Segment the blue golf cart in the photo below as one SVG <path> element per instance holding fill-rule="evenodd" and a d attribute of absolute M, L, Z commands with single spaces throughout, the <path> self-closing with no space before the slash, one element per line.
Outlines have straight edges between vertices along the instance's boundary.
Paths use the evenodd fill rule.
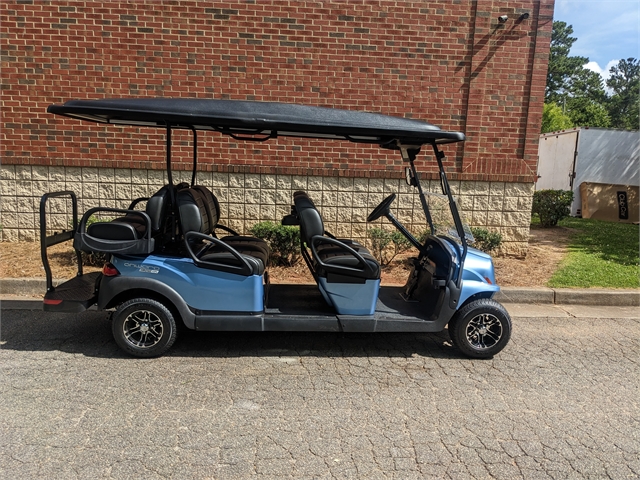
<path fill-rule="evenodd" d="M 463 133 L 446 131 L 426 122 L 365 112 L 277 103 L 226 100 L 145 98 L 131 99 L 75 100 L 47 108 L 50 113 L 97 123 L 157 128 L 166 132 L 166 164 L 168 183 L 148 198 L 134 199 L 127 210 L 95 206 L 79 217 L 75 193 L 69 191 L 44 194 L 40 208 L 42 257 L 47 279 L 47 291 L 42 305 L 45 311 L 80 312 L 94 305 L 100 310 L 112 310 L 112 330 L 116 343 L 128 354 L 140 357 L 162 356 L 174 344 L 181 323 L 188 329 L 210 331 L 429 332 L 439 332 L 447 327 L 453 344 L 468 357 L 488 359 L 503 349 L 511 336 L 511 320 L 505 309 L 491 297 L 498 291 L 491 256 L 469 247 L 470 234 L 461 219 L 444 171 L 441 145 L 465 140 Z M 214 191 L 197 183 L 197 136 L 199 131 L 214 131 L 241 141 L 265 141 L 278 137 L 299 137 L 373 144 L 398 152 L 405 163 L 406 182 L 416 189 L 431 233 L 420 242 L 390 212 L 396 195 L 390 194 L 369 214 L 368 222 L 385 216 L 415 248 L 411 272 L 404 286 L 380 286 L 381 266 L 366 247 L 355 240 L 336 238 L 325 230 L 322 214 L 307 191 L 293 193 L 291 213 L 281 220 L 284 224 L 300 226 L 300 251 L 316 285 L 270 284 L 268 273 L 270 247 L 264 240 L 243 235 L 219 223 L 222 212 Z M 432 149 L 440 172 L 441 188 L 452 223 L 443 232 L 423 189 L 413 161 L 422 149 Z M 193 170 L 190 183 L 173 183 L 170 138 L 175 129 L 188 129 L 193 135 Z M 46 248 L 71 240 L 78 257 L 78 276 L 54 287 Z M 54 198 L 71 198 L 73 229 L 50 235 L 47 225 L 47 202 Z M 81 252 L 109 254 L 110 260 L 100 272 L 82 273 Z M 101 214 L 112 217 L 107 221 L 90 221 Z"/>

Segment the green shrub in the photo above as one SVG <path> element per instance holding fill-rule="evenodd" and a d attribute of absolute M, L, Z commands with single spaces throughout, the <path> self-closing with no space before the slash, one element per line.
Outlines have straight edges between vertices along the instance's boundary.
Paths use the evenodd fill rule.
<path fill-rule="evenodd" d="M 485 252 L 485 253 L 489 253 L 498 248 L 499 248 L 502 242 L 502 235 L 496 232 L 490 232 L 484 228 L 480 228 L 472 227 L 471 231 L 475 239 L 473 247 Z"/>
<path fill-rule="evenodd" d="M 300 243 L 300 234 L 299 227 L 282 225 L 268 221 L 255 224 L 250 230 L 251 235 L 265 240 L 269 245 L 272 252 L 270 261 L 272 265 L 293 266 L 299 259 Z"/>
<path fill-rule="evenodd" d="M 573 191 L 555 190 L 547 189 L 549 190 L 540 190 L 535 192 L 533 197 L 532 214 L 537 214 L 540 219 L 540 223 L 542 227 L 549 227 L 556 226 L 558 221 L 570 215 L 570 206 L 573 200 Z"/>
<path fill-rule="evenodd" d="M 398 254 L 407 250 L 411 247 L 411 243 L 398 231 L 389 231 L 379 228 L 373 228 L 368 230 L 368 235 L 371 241 L 372 249 L 372 253 L 382 266 L 387 266 Z"/>

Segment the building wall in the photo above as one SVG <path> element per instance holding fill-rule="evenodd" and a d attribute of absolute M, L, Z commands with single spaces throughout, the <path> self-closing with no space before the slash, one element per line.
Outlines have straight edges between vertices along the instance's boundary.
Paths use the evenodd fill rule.
<path fill-rule="evenodd" d="M 367 241 L 367 230 L 375 226 L 392 230 L 391 224 L 385 219 L 371 224 L 366 222 L 367 215 L 383 198 L 392 193 L 398 194 L 392 208 L 394 214 L 413 234 L 418 235 L 428 229 L 416 190 L 407 186 L 403 179 L 365 178 L 237 173 L 205 172 L 198 176 L 198 183 L 209 187 L 217 195 L 222 213 L 220 223 L 243 233 L 260 221 L 279 221 L 290 212 L 293 201 L 293 191 L 302 190 L 307 191 L 323 215 L 326 230 L 339 237 Z M 0 213 L 3 241 L 36 241 L 39 222 L 38 209 L 41 195 L 49 191 L 72 190 L 78 195 L 80 213 L 98 205 L 113 208 L 126 208 L 133 199 L 151 195 L 167 182 L 165 172 L 158 170 L 63 167 L 8 165 L 0 168 L 4 206 Z M 484 226 L 503 235 L 505 241 L 502 251 L 512 254 L 523 254 L 523 244 L 528 236 L 528 227 L 521 226 L 529 221 L 533 186 L 529 183 L 471 181 L 452 181 L 451 188 L 458 200 L 463 218 L 473 226 Z M 72 221 L 70 202 L 52 200 L 48 209 L 49 233 L 69 228 Z M 424 181 L 423 187 L 426 192 L 441 193 L 439 181 Z M 190 172 L 183 172 L 174 182 L 190 181 Z"/>
<path fill-rule="evenodd" d="M 134 96 L 185 96 L 293 102 L 372 111 L 426 120 L 448 130 L 461 131 L 468 135 L 465 143 L 445 147 L 445 167 L 451 181 L 482 186 L 479 197 L 494 184 L 534 185 L 538 145 L 554 0 L 508 2 L 484 0 L 470 2 L 369 0 L 360 2 L 245 1 L 215 2 L 126 2 L 15 0 L 0 3 L 2 124 L 0 146 L 3 168 L 3 239 L 34 238 L 35 232 L 26 224 L 15 233 L 4 218 L 18 210 L 17 197 L 4 194 L 22 188 L 39 193 L 42 180 L 32 178 L 45 167 L 58 167 L 46 172 L 57 179 L 65 167 L 83 173 L 128 170 L 156 178 L 164 167 L 164 135 L 144 128 L 99 126 L 46 114 L 46 106 L 71 99 Z M 397 153 L 344 142 L 324 142 L 286 139 L 251 145 L 210 133 L 199 140 L 199 162 L 206 174 L 240 174 L 246 178 L 317 177 L 328 184 L 344 182 L 375 184 L 398 181 L 403 173 Z M 179 170 L 190 168 L 191 137 L 186 133 L 174 139 L 173 157 Z M 435 161 L 421 154 L 417 167 L 429 181 L 437 179 Z M 29 170 L 32 179 L 11 180 L 12 172 Z M 512 220 L 502 215 L 499 227 L 511 227 Z M 509 238 L 518 251 L 525 247 L 521 240 Z M 502 25 L 496 19 L 505 13 L 510 18 Z M 528 218 L 515 227 L 528 229 Z M 93 177 L 77 180 L 93 185 Z"/>

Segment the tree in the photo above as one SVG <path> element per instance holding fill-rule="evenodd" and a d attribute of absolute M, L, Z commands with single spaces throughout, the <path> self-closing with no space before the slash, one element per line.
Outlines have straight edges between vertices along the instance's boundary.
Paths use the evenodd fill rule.
<path fill-rule="evenodd" d="M 573 32 L 572 26 L 557 20 L 553 25 L 545 99 L 546 104 L 554 103 L 562 107 L 562 112 L 570 119 L 570 123 L 576 126 L 607 127 L 611 126 L 611 119 L 606 106 L 608 101 L 602 77 L 597 73 L 583 67 L 590 61 L 587 57 L 571 56 L 569 54 L 572 45 L 577 39 L 571 36 Z M 549 114 L 553 113 L 550 109 Z"/>
<path fill-rule="evenodd" d="M 567 114 L 574 126 L 610 128 L 611 124 L 611 120 L 606 105 L 592 100 L 586 97 L 571 97 L 567 102 Z"/>
<path fill-rule="evenodd" d="M 619 61 L 618 65 L 614 66 L 610 69 L 611 76 L 606 82 L 608 87 L 613 91 L 609 103 L 609 114 L 614 128 L 631 129 L 636 129 L 640 128 L 640 61 L 634 58 L 627 58 Z"/>
<path fill-rule="evenodd" d="M 573 123 L 569 117 L 565 115 L 560 107 L 554 103 L 545 103 L 543 110 L 541 133 L 545 133 L 567 129 L 573 127 Z"/>
<path fill-rule="evenodd" d="M 571 91 L 572 78 L 583 70 L 583 66 L 590 60 L 585 57 L 569 56 L 570 48 L 577 39 L 570 36 L 573 32 L 572 26 L 560 21 L 554 21 L 550 48 L 550 52 L 547 76 L 547 83 L 545 93 L 545 102 L 548 103 L 554 102 L 561 105 Z"/>

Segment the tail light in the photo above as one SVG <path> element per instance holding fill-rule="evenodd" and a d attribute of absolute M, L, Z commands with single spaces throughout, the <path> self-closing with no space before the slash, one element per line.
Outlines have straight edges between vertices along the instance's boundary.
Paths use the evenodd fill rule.
<path fill-rule="evenodd" d="M 104 276 L 110 277 L 119 275 L 120 273 L 113 264 L 109 263 L 106 263 L 103 267 L 102 272 Z"/>

